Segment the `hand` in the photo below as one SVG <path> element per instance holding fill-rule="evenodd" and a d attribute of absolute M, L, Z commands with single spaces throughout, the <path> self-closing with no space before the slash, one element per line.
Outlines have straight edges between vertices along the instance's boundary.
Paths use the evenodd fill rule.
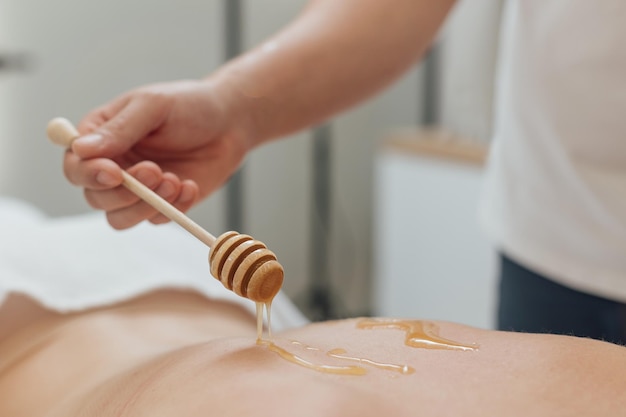
<path fill-rule="evenodd" d="M 158 194 L 184 212 L 222 185 L 238 167 L 251 146 L 245 128 L 245 118 L 237 116 L 228 106 L 229 100 L 207 81 L 181 81 L 172 83 L 152 85 L 130 91 L 88 114 L 79 124 L 78 129 L 82 136 L 75 141 L 64 157 L 64 172 L 70 182 L 84 188 L 86 200 L 92 207 L 106 211 L 109 223 L 116 229 L 128 228 L 146 219 L 156 224 L 167 222 L 166 218 L 122 186 L 121 169 L 125 169 Z"/>

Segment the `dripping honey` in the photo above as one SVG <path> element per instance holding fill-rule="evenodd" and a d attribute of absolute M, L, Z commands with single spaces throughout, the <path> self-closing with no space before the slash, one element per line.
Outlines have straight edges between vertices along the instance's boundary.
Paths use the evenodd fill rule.
<path fill-rule="evenodd" d="M 271 301 L 264 303 L 260 302 L 256 302 L 257 331 L 257 342 L 263 339 L 263 308 L 265 307 L 267 318 L 268 339 L 272 341 L 271 320 L 271 306 L 272 302 Z"/>

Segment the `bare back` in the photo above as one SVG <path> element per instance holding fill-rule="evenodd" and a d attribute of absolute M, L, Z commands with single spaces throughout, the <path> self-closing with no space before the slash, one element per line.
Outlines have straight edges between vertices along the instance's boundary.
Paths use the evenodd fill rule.
<path fill-rule="evenodd" d="M 193 294 L 163 291 L 109 308 L 73 315 L 41 319 L 0 343 L 0 415 L 23 416 L 163 416 L 228 415 L 368 416 L 461 415 L 465 416 L 516 415 L 626 415 L 626 349 L 612 344 L 562 336 L 517 334 L 482 330 L 438 321 L 429 331 L 438 338 L 478 349 L 456 349 L 413 347 L 406 344 L 407 331 L 393 327 L 361 328 L 359 319 L 314 324 L 275 335 L 273 349 L 267 344 L 257 344 L 253 317 L 234 305 L 207 300 Z M 328 372 L 331 368 L 362 369 L 357 372 Z"/>

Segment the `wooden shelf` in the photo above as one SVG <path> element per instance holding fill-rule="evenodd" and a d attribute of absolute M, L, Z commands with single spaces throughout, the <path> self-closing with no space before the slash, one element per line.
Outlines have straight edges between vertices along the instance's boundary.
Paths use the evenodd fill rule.
<path fill-rule="evenodd" d="M 382 143 L 383 150 L 388 151 L 400 152 L 443 159 L 476 165 L 483 166 L 486 160 L 488 152 L 488 144 L 483 142 L 472 140 L 439 128 L 426 128 L 428 129 L 397 131 L 392 133 L 385 138 Z"/>

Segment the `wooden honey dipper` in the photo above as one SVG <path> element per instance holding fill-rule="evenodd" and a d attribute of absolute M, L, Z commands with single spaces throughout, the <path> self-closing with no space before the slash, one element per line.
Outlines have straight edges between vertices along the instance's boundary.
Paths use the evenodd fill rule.
<path fill-rule="evenodd" d="M 232 231 L 226 232 L 216 238 L 172 205 L 128 173 L 122 169 L 123 185 L 147 203 L 174 222 L 178 224 L 210 248 L 209 261 L 211 274 L 217 279 L 228 289 L 243 297 L 259 302 L 266 303 L 271 301 L 281 288 L 284 276 L 284 272 L 274 253 L 269 250 L 262 242 L 255 240 L 250 236 Z M 71 122 L 63 118 L 55 118 L 48 123 L 47 134 L 50 140 L 54 143 L 68 148 L 74 140 L 81 136 Z"/>

